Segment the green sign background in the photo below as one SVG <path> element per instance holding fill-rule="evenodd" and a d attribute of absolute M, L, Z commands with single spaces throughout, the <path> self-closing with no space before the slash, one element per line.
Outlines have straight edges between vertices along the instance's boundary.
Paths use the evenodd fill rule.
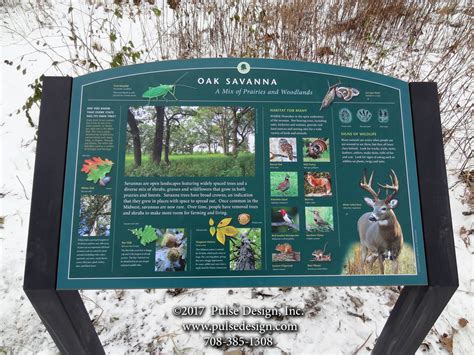
<path fill-rule="evenodd" d="M 205 287 L 305 286 L 326 285 L 376 285 L 427 284 L 408 83 L 365 71 L 313 63 L 255 59 L 200 59 L 142 64 L 94 73 L 74 79 L 70 119 L 57 289 Z M 127 111 L 129 107 L 148 106 L 252 106 L 255 119 L 255 176 L 237 177 L 125 176 L 125 154 L 127 143 Z M 357 185 L 365 169 L 375 172 L 374 183 L 388 183 L 391 168 L 395 171 L 400 182 L 399 203 L 395 211 L 404 233 L 404 249 L 413 251 L 413 274 L 347 275 L 347 258 L 353 247 L 358 245 L 357 220 L 362 214 L 372 210 L 362 200 L 369 195 Z M 125 215 L 124 188 L 126 183 L 161 182 L 238 182 L 246 184 L 245 191 L 259 201 L 250 209 L 228 208 L 220 214 L 176 216 Z M 209 232 L 209 217 L 218 222 L 225 216 L 232 218 L 231 225 L 238 228 L 255 228 L 261 231 L 261 270 L 235 271 L 210 268 L 196 269 L 196 243 L 201 242 L 212 252 L 225 251 L 226 255 L 222 260 L 229 265 L 229 236 L 223 246 Z M 154 268 L 156 245 L 152 243 L 143 246 L 130 230 L 147 226 L 158 228 L 184 228 L 187 237 L 186 270 L 178 272 L 156 272 Z M 95 237 L 79 235 L 81 199 L 84 195 L 111 195 L 111 214 L 110 231 L 105 235 Z M 395 158 L 383 163 L 342 163 L 342 139 L 371 136 L 383 142 L 391 140 Z M 86 114 L 98 107 L 107 107 L 113 112 L 112 147 L 106 150 L 86 148 Z M 291 134 L 283 137 L 295 139 L 296 162 L 274 162 L 269 160 L 271 148 L 270 138 L 283 138 L 271 128 L 282 112 L 289 117 Z M 97 156 L 114 161 L 110 174 L 111 182 L 104 187 L 86 180 L 87 176 L 81 169 L 85 160 Z M 298 208 L 300 231 L 281 235 L 272 232 L 272 208 Z M 332 207 L 333 230 L 322 233 L 307 233 L 305 208 Z M 323 172 L 331 175 L 332 192 L 329 196 L 304 197 L 304 172 Z M 271 172 L 293 172 L 298 180 L 297 196 L 272 197 Z M 303 162 L 305 138 L 329 138 L 329 161 Z M 347 101 L 337 95 L 329 106 L 319 110 L 331 84 L 341 87 L 358 89 L 359 94 Z M 278 244 L 288 243 L 299 253 L 300 261 L 288 263 L 271 260 Z M 149 260 L 142 260 L 138 266 L 122 266 L 124 245 L 141 251 L 148 250 Z M 151 88 L 175 83 L 174 93 L 150 100 L 141 96 Z M 100 261 L 78 267 L 79 245 L 84 249 L 89 259 L 94 257 L 94 248 L 98 248 Z M 301 114 L 322 122 L 316 130 L 313 126 L 297 130 L 297 116 Z M 330 261 L 315 263 L 312 253 L 326 245 L 325 255 L 330 254 Z M 250 213 L 252 223 L 243 227 L 236 221 L 241 213 Z M 372 116 L 369 122 L 363 122 L 364 111 L 357 117 L 358 110 L 368 110 Z M 345 109 L 351 112 L 352 122 L 343 123 Z M 247 72 L 236 69 L 243 61 L 251 69 Z M 388 116 L 388 123 L 381 123 L 377 115 Z"/>

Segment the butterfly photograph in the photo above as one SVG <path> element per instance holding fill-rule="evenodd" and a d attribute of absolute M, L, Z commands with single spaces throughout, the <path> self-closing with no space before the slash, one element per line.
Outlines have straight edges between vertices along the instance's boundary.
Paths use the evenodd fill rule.
<path fill-rule="evenodd" d="M 354 97 L 359 96 L 360 93 L 358 89 L 353 88 L 349 87 L 341 86 L 340 82 L 336 83 L 338 84 L 330 85 L 328 81 L 328 86 L 329 88 L 323 99 L 320 109 L 320 111 L 330 106 L 337 96 L 345 101 L 350 101 Z"/>

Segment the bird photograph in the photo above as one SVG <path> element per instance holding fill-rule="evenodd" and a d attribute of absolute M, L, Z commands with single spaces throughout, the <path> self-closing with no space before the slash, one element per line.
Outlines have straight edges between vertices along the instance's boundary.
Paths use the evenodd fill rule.
<path fill-rule="evenodd" d="M 296 138 L 275 138 L 271 137 L 269 142 L 270 150 L 270 162 L 297 162 Z"/>
<path fill-rule="evenodd" d="M 297 207 L 274 207 L 271 214 L 272 228 L 272 234 L 291 234 L 298 233 L 299 229 L 299 216 Z"/>
<path fill-rule="evenodd" d="M 320 206 L 316 207 L 306 207 L 305 210 L 306 224 L 306 228 L 307 232 L 329 232 L 334 230 L 333 208 L 330 206 Z"/>
<path fill-rule="evenodd" d="M 270 175 L 271 197 L 294 197 L 298 196 L 298 179 L 297 172 L 271 172 Z"/>
<path fill-rule="evenodd" d="M 308 162 L 330 162 L 329 138 L 303 138 L 303 161 Z"/>

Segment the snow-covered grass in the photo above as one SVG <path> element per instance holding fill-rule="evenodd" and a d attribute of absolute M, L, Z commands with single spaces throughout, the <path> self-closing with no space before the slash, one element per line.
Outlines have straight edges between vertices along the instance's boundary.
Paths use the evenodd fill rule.
<path fill-rule="evenodd" d="M 280 307 L 285 305 L 304 307 L 306 316 L 289 320 L 299 324 L 299 333 L 273 334 L 279 345 L 267 354 L 279 354 L 283 351 L 295 354 L 350 354 L 360 348 L 358 354 L 366 354 L 370 352 L 400 291 L 393 287 L 330 287 L 332 288 L 250 289 L 191 289 L 181 293 L 162 290 L 115 290 L 83 291 L 82 296 L 107 353 L 114 354 L 155 352 L 170 353 L 221 353 L 210 348 L 203 348 L 202 334 L 181 331 L 182 319 L 173 316 L 170 311 L 174 305 L 248 305 L 258 307 Z M 47 37 L 61 55 L 68 56 L 68 48 L 61 42 L 57 27 L 39 29 L 29 26 L 28 10 L 0 14 L 3 22 L 26 35 L 26 40 L 2 27 L 1 112 L 0 130 L 1 144 L 0 217 L 4 217 L 0 231 L 0 353 L 27 353 L 55 354 L 57 349 L 23 292 L 22 284 L 35 153 L 34 130 L 23 116 L 8 116 L 24 103 L 30 92 L 27 85 L 43 72 L 59 75 L 48 56 L 38 52 L 28 55 L 32 50 L 27 41 Z M 450 192 L 450 198 L 460 282 L 459 289 L 425 340 L 424 345 L 419 351 L 434 354 L 448 354 L 449 340 L 453 336 L 453 353 L 468 354 L 474 348 L 473 246 L 466 246 L 460 236 L 461 227 L 472 230 L 474 217 L 461 214 L 470 208 L 461 202 L 465 192 L 463 184 L 456 184 L 458 176 L 449 174 L 449 185 L 454 187 Z M 452 110 L 447 110 L 443 118 L 452 128 L 458 116 L 464 114 L 461 124 L 472 130 L 472 120 L 468 115 L 471 95 L 455 97 L 456 90 L 465 92 L 469 87 L 457 87 L 456 76 L 451 83 L 446 77 L 439 87 L 453 86 L 443 99 L 452 103 Z M 464 159 L 457 140 L 449 140 L 446 150 L 449 171 L 460 168 L 457 162 Z M 446 53 L 425 53 L 421 77 L 428 77 Z M 19 58 L 26 54 L 21 65 L 26 71 L 25 76 L 13 66 L 2 64 L 5 59 Z M 455 60 L 446 72 L 465 72 L 461 66 L 468 64 Z M 62 2 L 57 20 L 65 19 L 68 6 Z M 470 322 L 464 328 L 458 324 L 462 317 Z M 203 322 L 217 321 L 206 313 Z M 401 68 L 408 66 L 411 53 L 407 53 L 407 63 L 402 63 Z M 397 76 L 407 79 L 401 69 Z M 72 69 L 63 67 L 63 71 L 73 73 Z M 448 22 L 456 23 L 456 14 Z M 37 116 L 38 110 L 34 107 L 32 116 Z M 89 9 L 84 5 L 85 18 Z M 391 66 L 389 57 L 384 65 Z M 459 130 L 454 130 L 454 135 L 460 135 Z"/>

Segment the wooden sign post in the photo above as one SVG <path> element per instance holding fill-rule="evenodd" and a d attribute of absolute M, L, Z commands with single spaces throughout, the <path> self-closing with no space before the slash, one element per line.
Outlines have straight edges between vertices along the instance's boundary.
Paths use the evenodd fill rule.
<path fill-rule="evenodd" d="M 78 78 L 44 78 L 24 285 L 25 292 L 62 353 L 100 354 L 104 351 L 77 289 L 109 288 L 232 287 L 362 285 L 405 285 L 375 346 L 374 354 L 414 353 L 458 287 L 458 283 L 436 83 L 406 83 L 369 72 L 310 63 L 251 59 L 211 59 L 144 64 L 101 72 Z M 213 258 L 210 264 L 203 255 Z"/>

